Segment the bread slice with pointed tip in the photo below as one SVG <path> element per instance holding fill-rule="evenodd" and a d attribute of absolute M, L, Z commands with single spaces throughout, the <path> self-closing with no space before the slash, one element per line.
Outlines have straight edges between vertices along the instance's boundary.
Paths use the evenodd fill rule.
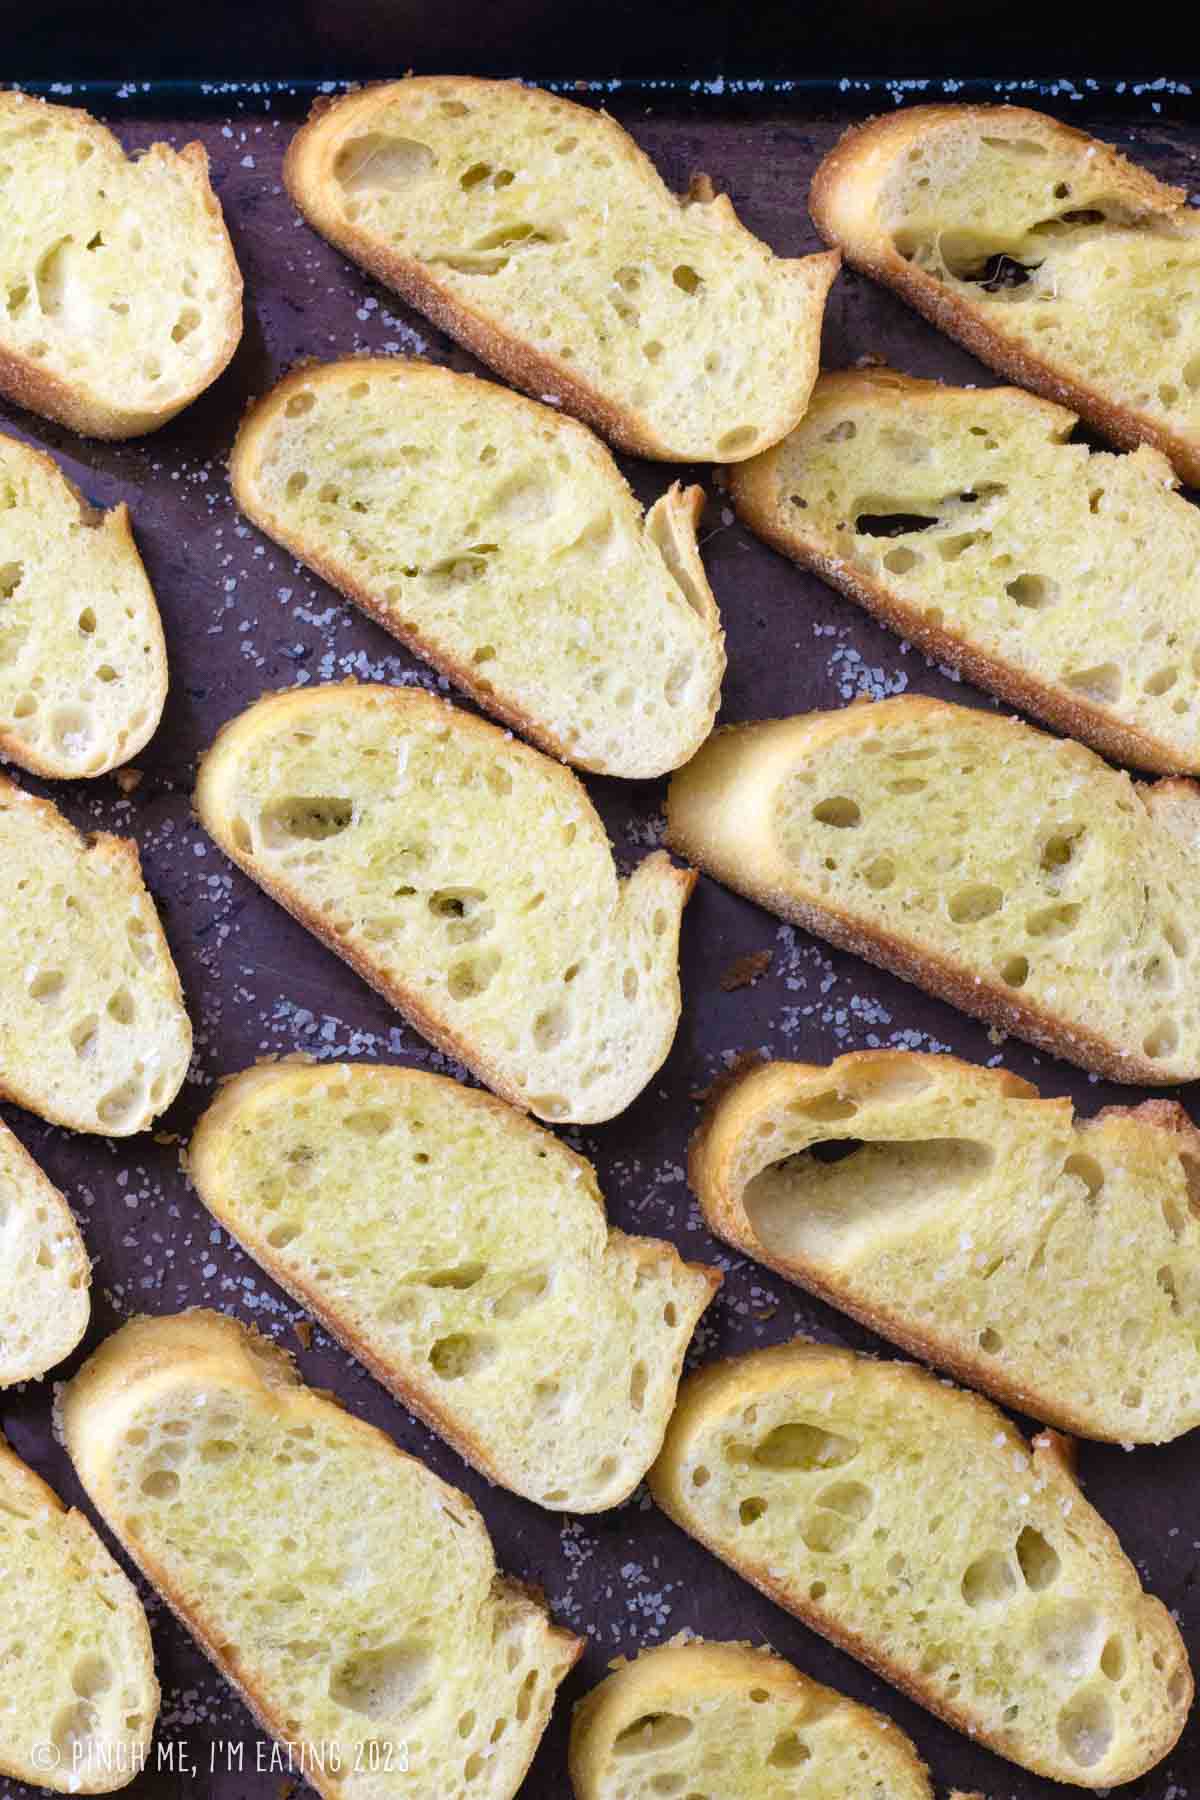
<path fill-rule="evenodd" d="M 244 420 L 230 462 L 235 499 L 250 518 L 493 713 L 553 754 L 594 772 L 630 778 L 655 777 L 687 760 L 710 732 L 719 702 L 724 656 L 719 616 L 697 549 L 696 530 L 704 491 L 675 485 L 644 515 L 603 443 L 577 422 L 501 387 L 419 361 L 366 357 L 299 369 L 284 379 Z"/>
<path fill-rule="evenodd" d="M 700 176 L 682 200 L 671 193 L 635 141 L 608 115 L 518 82 L 455 77 L 414 77 L 319 102 L 289 148 L 283 174 L 290 194 L 311 225 L 518 387 L 574 412 L 632 454 L 668 461 L 735 461 L 781 438 L 802 415 L 817 371 L 823 304 L 840 262 L 835 253 L 783 260 L 740 225 L 729 201 Z"/>
<path fill-rule="evenodd" d="M 227 365 L 241 337 L 242 281 L 218 202 L 209 183 L 207 154 L 197 142 L 178 152 L 160 143 L 131 159 L 111 132 L 83 110 L 52 105 L 21 92 L 0 93 L 0 158 L 8 172 L 0 190 L 0 394 L 86 435 L 120 440 L 156 430 L 210 385 Z"/>
<path fill-rule="evenodd" d="M 1200 514 L 1179 493 L 1170 463 L 1148 446 L 1123 457 L 1070 442 L 1076 415 L 1015 388 L 952 388 L 879 368 L 821 375 L 803 422 L 781 444 L 731 471 L 730 490 L 740 517 L 778 550 L 819 574 L 933 658 L 951 663 L 980 685 L 1115 760 L 1158 773 L 1200 773 L 1200 725 L 1190 696 L 1197 672 L 1189 649 L 1200 621 Z"/>
<path fill-rule="evenodd" d="M 582 785 L 569 771 L 496 727 L 420 690 L 346 683 L 268 695 L 226 726 L 203 762 L 195 797 L 198 816 L 227 855 L 406 1014 L 416 1027 L 512 1103 L 554 1121 L 592 1122 L 613 1117 L 634 1100 L 668 1054 L 679 1016 L 678 941 L 680 917 L 695 878 L 656 851 L 627 880 L 618 877 L 605 831 Z"/>
<path fill-rule="evenodd" d="M 659 1795 L 700 1793 L 750 1800 L 934 1800 L 928 1773 L 910 1740 L 887 1719 L 804 1676 L 787 1661 L 763 1648 L 693 1639 L 645 1650 L 604 1679 L 576 1708 L 571 1731 L 569 1765 L 575 1800 L 658 1800 Z"/>
<path fill-rule="evenodd" d="M 0 915 L 6 923 L 0 951 L 0 1093 L 60 1126 L 117 1137 L 144 1130 L 171 1103 L 187 1074 L 193 1036 L 177 974 L 154 904 L 143 882 L 136 844 L 105 834 L 83 838 L 51 802 L 33 797 L 0 775 Z"/>
<path fill-rule="evenodd" d="M 0 1122 L 0 1368 L 0 1389 L 43 1375 L 67 1357 L 82 1338 L 90 1318 L 90 1262 L 70 1206 L 11 1131 Z"/>
<path fill-rule="evenodd" d="M 1200 271 L 1200 222 L 1183 189 L 1167 186 L 1110 146 L 1047 115 L 1019 107 L 935 105 L 904 108 L 850 130 L 817 170 L 809 197 L 813 220 L 825 241 L 840 248 L 849 263 L 890 286 L 924 315 L 1002 374 L 1071 409 L 1122 445 L 1153 444 L 1192 486 L 1200 484 L 1200 320 L 1191 301 Z"/>
<path fill-rule="evenodd" d="M 283 1351 L 231 1318 L 204 1311 L 130 1322 L 107 1340 L 64 1391 L 61 1413 L 65 1441 L 86 1491 L 126 1549 L 273 1737 L 311 1748 L 305 1774 L 325 1800 L 394 1800 L 421 1793 L 447 1800 L 510 1800 L 519 1787 L 550 1715 L 556 1688 L 579 1654 L 580 1641 L 552 1625 L 543 1606 L 525 1587 L 498 1575 L 489 1535 L 473 1503 L 378 1431 L 301 1383 Z M 320 1760 L 320 1744 L 341 1752 Z"/>
<path fill-rule="evenodd" d="M 396 1394 L 491 1479 L 555 1511 L 597 1512 L 628 1499 L 660 1447 L 692 1331 L 720 1282 L 718 1271 L 682 1261 L 672 1244 L 608 1229 L 594 1168 L 541 1127 L 496 1098 L 443 1077 L 401 1067 L 341 1065 L 255 1067 L 229 1081 L 197 1125 L 186 1158 L 191 1179 L 216 1220 Z"/>
<path fill-rule="evenodd" d="M 1184 1643 L 1165 1605 L 1145 1592 L 1111 1529 L 1083 1498 L 1060 1440 L 1046 1434 L 1029 1445 L 995 1407 L 909 1364 L 883 1363 L 839 1349 L 798 1341 L 705 1368 L 685 1381 L 660 1459 L 649 1476 L 653 1496 L 675 1521 L 764 1592 L 971 1737 L 1037 1774 L 1083 1788 L 1107 1787 L 1143 1775 L 1170 1753 L 1187 1719 L 1194 1688 Z"/>
<path fill-rule="evenodd" d="M 1178 777 L 1138 786 L 1081 745 L 1053 738 L 1012 719 L 915 695 L 719 731 L 670 785 L 667 839 L 680 854 L 760 904 L 1006 1030 L 1117 1081 L 1159 1084 L 1200 1079 L 1200 940 L 1191 925 L 1197 906 L 1196 851 L 1200 836 L 1200 786 Z"/>
<path fill-rule="evenodd" d="M 36 774 L 56 778 L 101 775 L 136 754 L 156 731 L 166 698 L 168 675 L 165 644 L 156 601 L 132 535 L 128 508 L 122 504 L 105 513 L 96 513 L 48 455 L 0 433 L 0 751 Z"/>
<path fill-rule="evenodd" d="M 0 1438 L 0 1565 L 5 1570 L 4 1605 L 0 1612 L 0 1662 L 4 1670 L 3 1704 L 0 1708 L 0 1775 L 67 1794 L 107 1793 L 125 1786 L 145 1768 L 159 1702 L 150 1636 L 142 1605 L 133 1586 L 81 1512 L 66 1509 L 55 1493 Z"/>
<path fill-rule="evenodd" d="M 692 1143 L 689 1173 L 710 1230 L 915 1353 L 1036 1418 L 1081 1435 L 1124 1443 L 1169 1441 L 1200 1424 L 1200 1351 L 1191 1322 L 1200 1287 L 1200 1135 L 1178 1104 L 1160 1099 L 1078 1120 L 1068 1099 L 1048 1099 L 1008 1072 L 915 1052 L 866 1051 L 840 1057 L 827 1067 L 777 1061 L 754 1069 L 719 1094 Z"/>

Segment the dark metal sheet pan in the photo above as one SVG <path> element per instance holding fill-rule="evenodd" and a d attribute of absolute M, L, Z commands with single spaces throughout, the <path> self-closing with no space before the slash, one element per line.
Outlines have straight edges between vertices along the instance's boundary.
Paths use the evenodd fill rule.
<path fill-rule="evenodd" d="M 129 1314 L 211 1304 L 236 1313 L 296 1351 L 302 1372 L 472 1494 L 484 1512 L 503 1568 L 543 1584 L 557 1617 L 588 1639 L 523 1792 L 526 1800 L 566 1796 L 565 1743 L 571 1702 L 601 1677 L 609 1660 L 683 1631 L 771 1643 L 806 1671 L 887 1712 L 916 1740 L 940 1787 L 980 1788 L 992 1800 L 1041 1800 L 1070 1791 L 1026 1775 L 949 1730 L 767 1601 L 682 1535 L 641 1496 L 601 1518 L 557 1518 L 489 1486 L 404 1411 L 318 1328 L 308 1342 L 302 1314 L 212 1223 L 179 1170 L 179 1150 L 220 1075 L 287 1051 L 448 1067 L 348 970 L 226 863 L 193 821 L 189 799 L 197 756 L 221 723 L 267 689 L 346 676 L 438 686 L 427 668 L 239 519 L 228 492 L 224 460 L 243 406 L 298 358 L 362 351 L 421 355 L 465 369 L 470 360 L 301 224 L 280 187 L 280 164 L 297 103 L 259 89 L 197 98 L 190 116 L 163 117 L 152 92 L 127 92 L 106 109 L 130 149 L 161 137 L 206 144 L 247 284 L 246 337 L 230 369 L 206 396 L 155 437 L 121 446 L 96 444 L 9 409 L 3 426 L 50 448 L 95 503 L 127 501 L 165 619 L 173 679 L 167 714 L 128 797 L 112 778 L 52 790 L 73 821 L 135 836 L 183 978 L 198 1037 L 192 1078 L 156 1136 L 118 1143 L 67 1135 L 11 1108 L 3 1114 L 76 1206 L 96 1266 L 90 1347 Z M 827 948 L 704 880 L 684 919 L 682 1024 L 669 1063 L 623 1118 L 567 1137 L 596 1162 L 615 1223 L 672 1237 L 690 1257 L 721 1263 L 728 1277 L 694 1344 L 693 1360 L 784 1340 L 797 1332 L 867 1350 L 885 1348 L 861 1328 L 757 1267 L 725 1255 L 700 1224 L 683 1165 L 700 1090 L 745 1050 L 817 1060 L 875 1044 L 936 1048 L 1010 1068 L 1089 1113 L 1140 1094 L 1107 1086 L 985 1029 L 892 978 Z M 728 632 L 727 721 L 841 705 L 860 695 L 917 691 L 985 707 L 990 701 L 890 636 L 849 603 L 771 554 L 737 524 L 709 470 L 695 471 L 710 491 L 703 548 Z M 777 95 L 747 119 L 718 110 L 719 95 L 630 102 L 618 87 L 608 101 L 677 188 L 699 167 L 732 195 L 744 222 L 784 254 L 817 247 L 804 202 L 809 176 L 844 124 L 849 96 Z M 165 1763 L 138 1776 L 132 1795 L 203 1794 L 222 1800 L 277 1800 L 288 1780 L 240 1705 L 153 1596 L 148 1597 L 164 1700 L 158 1735 Z M 1200 1653 L 1200 1436 L 1162 1450 L 1084 1446 L 1080 1465 L 1087 1491 Z M 847 273 L 831 293 L 824 350 L 827 367 L 873 352 L 916 374 L 985 384 L 993 378 L 889 295 Z M 1087 109 L 1090 123 L 1170 181 L 1195 185 L 1200 129 L 1154 111 L 1148 95 L 1142 111 Z M 74 1503 L 83 1496 L 51 1429 L 51 1381 L 0 1395 L 0 1420 L 14 1447 Z M 588 782 L 626 868 L 660 838 L 663 785 Z M 1122 1792 L 1137 1800 L 1170 1800 L 1200 1788 L 1200 1714 L 1169 1761 Z M 739 956 L 767 949 L 771 968 L 754 986 L 725 993 L 719 978 Z M 661 493 L 676 470 L 627 465 L 644 502 Z M 1042 103 L 1079 118 L 1078 91 Z M 243 1769 L 229 1768 L 228 1743 L 242 1745 Z"/>

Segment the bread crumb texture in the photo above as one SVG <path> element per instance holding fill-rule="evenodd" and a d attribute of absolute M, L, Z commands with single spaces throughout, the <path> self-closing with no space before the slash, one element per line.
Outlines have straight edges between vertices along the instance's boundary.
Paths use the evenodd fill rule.
<path fill-rule="evenodd" d="M 84 840 L 50 802 L 34 798 L 0 776 L 0 913 L 7 925 L 0 957 L 6 997 L 0 1017 L 0 1091 L 51 1121 L 78 1130 L 122 1137 L 145 1129 L 168 1106 L 186 1077 L 193 1038 L 177 975 L 154 905 L 143 883 L 135 845 L 105 834 Z"/>
<path fill-rule="evenodd" d="M 411 1404 L 495 1480 L 550 1508 L 593 1512 L 627 1499 L 660 1447 L 688 1341 L 718 1277 L 682 1262 L 672 1244 L 609 1230 L 593 1168 L 547 1132 L 486 1095 L 441 1077 L 399 1068 L 344 1065 L 253 1069 L 226 1086 L 198 1127 L 187 1158 L 192 1179 L 217 1220 Z"/>
<path fill-rule="evenodd" d="M 712 1366 L 685 1382 L 662 1457 L 650 1476 L 655 1497 L 682 1526 L 767 1592 L 973 1737 L 1036 1774 L 1090 1788 L 1133 1779 L 1167 1756 L 1185 1724 L 1193 1686 L 1183 1641 L 1161 1601 L 1146 1595 L 1111 1531 L 1084 1499 L 1052 1439 L 1027 1444 L 996 1409 L 916 1368 L 798 1342 Z"/>
<path fill-rule="evenodd" d="M 571 1735 L 570 1770 L 577 1800 L 661 1800 L 661 1796 L 735 1796 L 745 1800 L 934 1800 L 929 1778 L 910 1741 L 890 1721 L 807 1678 L 780 1657 L 744 1645 L 691 1641 L 648 1650 L 607 1678 L 577 1707 Z"/>
<path fill-rule="evenodd" d="M 65 1510 L 55 1494 L 0 1440 L 0 1564 L 6 1575 L 4 1605 L 0 1612 L 0 1658 L 5 1672 L 0 1707 L 0 1774 L 64 1793 L 99 1793 L 123 1787 L 143 1764 L 160 1702 L 148 1629 L 139 1598 L 82 1514 Z"/>
<path fill-rule="evenodd" d="M 131 534 L 128 512 L 123 505 L 103 514 L 93 511 L 47 455 L 0 434 L 0 746 L 11 758 L 38 774 L 63 778 L 100 775 L 139 752 L 157 728 L 167 693 L 166 651 L 156 602 Z"/>
<path fill-rule="evenodd" d="M 669 192 L 651 163 L 625 131 L 605 114 L 515 82 L 413 77 L 322 104 L 289 149 L 285 173 L 290 192 L 310 222 L 519 385 L 577 411 L 631 452 L 677 461 L 735 461 L 779 439 L 802 414 L 815 377 L 825 296 L 838 266 L 836 256 L 781 260 L 739 224 L 729 201 L 701 181 L 682 200 Z"/>
<path fill-rule="evenodd" d="M 1185 780 L 1138 786 L 1079 744 L 1053 738 L 1012 719 L 921 697 L 907 697 L 720 732 L 671 784 L 668 833 L 674 847 L 738 890 L 1036 1043 L 1122 1081 L 1164 1083 L 1200 1078 L 1200 1003 L 1193 922 L 1200 789 Z"/>
<path fill-rule="evenodd" d="M 488 383 L 420 362 L 359 358 L 288 376 L 245 420 L 231 461 L 235 494 L 243 511 L 494 712 L 550 750 L 587 769 L 628 777 L 653 777 L 688 760 L 710 731 L 719 701 L 724 659 L 718 613 L 696 548 L 695 523 L 703 492 L 673 487 L 645 516 L 604 446 L 577 422 Z"/>
<path fill-rule="evenodd" d="M 1200 472 L 1200 319 L 1193 298 L 1200 271 L 1200 218 L 1187 208 L 1185 191 L 1164 185 L 1110 147 L 1039 113 L 1016 107 L 920 107 L 874 122 L 848 135 L 819 169 L 812 187 L 813 216 L 824 237 L 841 245 L 849 259 L 895 285 L 946 329 L 965 338 L 989 360 L 1021 358 L 1032 384 L 1051 393 L 1057 379 L 1086 388 L 1094 398 L 1093 416 L 1126 439 L 1156 434 L 1191 480 Z"/>
<path fill-rule="evenodd" d="M 70 1207 L 10 1130 L 0 1122 L 0 1330 L 0 1388 L 39 1377 L 70 1354 L 83 1335 L 89 1319 L 90 1262 Z"/>
<path fill-rule="evenodd" d="M 1195 619 L 1196 570 L 1200 563 L 1200 517 L 1181 495 L 1170 463 L 1149 446 L 1124 456 L 1070 441 L 1076 415 L 1015 389 L 956 389 L 883 370 L 822 375 L 804 421 L 781 445 L 733 471 L 733 489 L 741 515 L 780 548 L 834 581 L 924 648 L 962 661 L 972 677 L 1116 758 L 1159 772 L 1193 773 L 1200 767 L 1200 642 Z"/>
<path fill-rule="evenodd" d="M 1078 1121 L 1068 1100 L 1044 1100 L 1017 1078 L 946 1057 L 899 1051 L 850 1053 L 825 1068 L 780 1062 L 755 1070 L 720 1097 L 693 1146 L 691 1176 L 711 1230 L 850 1311 L 898 1342 L 1061 1429 L 1124 1443 L 1169 1441 L 1200 1423 L 1200 1136 L 1176 1104 L 1158 1100 Z"/>
<path fill-rule="evenodd" d="M 203 823 L 229 855 L 387 995 L 434 1041 L 460 1058 L 504 1097 L 550 1120 L 595 1121 L 613 1116 L 631 1102 L 666 1057 L 679 1018 L 678 932 L 691 881 L 660 852 L 647 857 L 627 880 L 618 877 L 605 831 L 582 786 L 568 771 L 506 733 L 420 691 L 348 683 L 295 691 L 263 699 L 226 727 L 203 764 L 195 802 Z"/>
<path fill-rule="evenodd" d="M 111 438 L 139 435 L 165 422 L 212 382 L 232 356 L 241 332 L 241 279 L 220 209 L 209 183 L 207 157 L 198 144 L 177 153 L 161 143 L 129 159 L 114 135 L 86 113 L 11 92 L 0 94 L 0 392 L 88 435 Z"/>
<path fill-rule="evenodd" d="M 367 1800 L 428 1792 L 441 1800 L 506 1799 L 516 1792 L 546 1724 L 556 1687 L 578 1654 L 578 1641 L 552 1627 L 542 1606 L 498 1575 L 487 1530 L 471 1501 L 393 1445 L 390 1439 L 299 1383 L 286 1356 L 245 1327 L 217 1313 L 194 1313 L 131 1323 L 108 1340 L 66 1391 L 62 1409 L 66 1441 L 86 1489 L 111 1527 L 274 1735 L 293 1744 L 339 1746 L 342 1769 L 312 1772 L 322 1795 Z"/>

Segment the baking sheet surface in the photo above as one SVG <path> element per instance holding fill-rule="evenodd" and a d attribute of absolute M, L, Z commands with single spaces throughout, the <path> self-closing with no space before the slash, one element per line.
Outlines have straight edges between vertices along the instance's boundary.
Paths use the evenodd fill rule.
<path fill-rule="evenodd" d="M 421 355 L 466 370 L 471 360 L 307 229 L 281 190 L 280 165 L 292 118 L 140 122 L 128 112 L 113 122 L 125 145 L 205 143 L 246 282 L 246 336 L 228 372 L 197 403 L 156 436 L 122 446 L 97 444 L 7 407 L 3 426 L 51 450 L 94 503 L 127 502 L 165 621 L 172 689 L 161 731 L 138 761 L 143 780 L 128 796 L 114 780 L 47 786 L 17 772 L 24 786 L 52 795 L 77 825 L 135 837 L 180 970 L 197 1034 L 190 1081 L 155 1136 L 117 1142 L 71 1136 L 10 1107 L 2 1114 L 75 1205 L 95 1264 L 92 1325 L 83 1351 L 54 1374 L 61 1379 L 124 1317 L 203 1304 L 234 1312 L 294 1351 L 303 1374 L 473 1495 L 489 1524 L 501 1567 L 543 1585 L 556 1617 L 588 1639 L 522 1794 L 525 1800 L 566 1797 L 565 1742 L 571 1702 L 601 1677 L 609 1661 L 682 1631 L 770 1644 L 808 1673 L 890 1714 L 916 1742 L 941 1792 L 956 1784 L 999 1800 L 1038 1800 L 1075 1791 L 1027 1775 L 950 1730 L 766 1600 L 665 1521 L 642 1491 L 625 1507 L 597 1518 L 559 1518 L 489 1486 L 410 1416 L 216 1228 L 181 1174 L 178 1153 L 219 1076 L 289 1051 L 451 1069 L 371 991 L 219 855 L 190 815 L 195 760 L 223 722 L 268 689 L 346 677 L 442 687 L 429 669 L 239 518 L 228 493 L 224 461 L 242 408 L 298 359 L 361 352 Z M 672 1238 L 689 1257 L 721 1265 L 727 1281 L 697 1334 L 692 1361 L 807 1335 L 865 1350 L 887 1348 L 851 1321 L 719 1246 L 704 1230 L 685 1181 L 685 1150 L 702 1091 L 745 1051 L 822 1062 L 845 1050 L 881 1045 L 943 1050 L 1011 1069 L 1088 1113 L 1144 1096 L 1103 1084 L 989 1030 L 702 879 L 684 918 L 682 1019 L 671 1059 L 624 1117 L 565 1137 L 595 1161 L 615 1224 Z M 709 469 L 694 471 L 710 495 L 701 536 L 729 641 L 723 719 L 736 722 L 912 690 L 970 704 L 992 704 L 757 542 L 737 524 Z M 613 106 L 677 189 L 699 168 L 730 194 L 743 221 L 784 254 L 818 249 L 804 203 L 810 174 L 842 127 L 829 116 L 733 119 L 623 109 Z M 153 1596 L 147 1596 L 163 1693 L 160 1759 L 127 1790 L 134 1796 L 204 1793 L 218 1800 L 279 1800 L 294 1779 L 190 1640 Z M 1081 1448 L 1085 1488 L 1200 1656 L 1200 1434 L 1165 1449 Z M 889 295 L 855 274 L 842 274 L 829 299 L 823 361 L 834 368 L 872 352 L 915 374 L 985 384 L 994 378 Z M 73 1503 L 83 1496 L 50 1426 L 51 1381 L 0 1394 L 0 1421 L 14 1448 Z M 626 870 L 660 839 L 664 784 L 588 781 Z M 1088 121 L 1168 180 L 1194 185 L 1200 133 L 1147 117 Z M 1135 1800 L 1175 1800 L 1200 1791 L 1200 1709 L 1173 1756 L 1156 1772 L 1120 1791 Z M 638 495 L 649 503 L 683 470 L 625 463 Z M 738 959 L 761 951 L 771 962 L 756 983 L 726 991 L 720 979 Z M 0 1781 L 0 1796 L 36 1792 Z"/>

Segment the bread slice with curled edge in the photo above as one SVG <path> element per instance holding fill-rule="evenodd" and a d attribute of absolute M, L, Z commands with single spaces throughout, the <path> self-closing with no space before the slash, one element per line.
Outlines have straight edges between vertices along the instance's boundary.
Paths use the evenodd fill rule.
<path fill-rule="evenodd" d="M 209 182 L 207 155 L 198 142 L 178 152 L 161 143 L 130 159 L 111 132 L 85 111 L 53 105 L 19 92 L 0 93 L 0 162 L 9 170 L 0 193 L 0 394 L 86 435 L 120 440 L 156 430 L 212 383 L 228 363 L 240 339 L 242 282 L 218 201 Z"/>
<path fill-rule="evenodd" d="M 0 1296 L 0 1389 L 41 1376 L 66 1358 L 77 1345 L 89 1324 L 91 1265 L 70 1206 L 16 1137 L 0 1122 Z"/>
<path fill-rule="evenodd" d="M 81 1512 L 66 1509 L 54 1491 L 12 1451 L 0 1434 L 0 1565 L 5 1571 L 4 1604 L 0 1612 L 0 1663 L 4 1670 L 3 1703 L 0 1707 L 0 1775 L 63 1793 L 104 1793 L 126 1786 L 145 1766 L 160 1699 L 147 1620 L 135 1589 Z"/>
<path fill-rule="evenodd" d="M 1181 188 L 1170 187 L 1102 142 L 1043 114 L 1018 107 L 937 105 L 906 108 L 850 130 L 820 166 L 812 183 L 809 207 L 817 230 L 855 266 L 888 286 L 1000 373 L 1071 408 L 1122 445 L 1151 443 L 1169 458 L 1189 485 L 1200 485 L 1200 319 L 1191 301 L 1200 271 L 1200 222 Z"/>
<path fill-rule="evenodd" d="M 214 1217 L 394 1393 L 491 1479 L 556 1511 L 595 1512 L 626 1500 L 659 1450 L 691 1332 L 721 1281 L 718 1271 L 682 1261 L 672 1244 L 608 1229 L 594 1168 L 548 1132 L 498 1099 L 443 1077 L 400 1067 L 342 1065 L 256 1067 L 228 1081 L 197 1126 L 186 1158 L 191 1179 Z"/>
<path fill-rule="evenodd" d="M 69 1129 L 118 1137 L 144 1130 L 171 1103 L 187 1074 L 193 1035 L 176 970 L 153 902 L 143 882 L 136 844 L 104 833 L 83 838 L 51 802 L 31 796 L 0 775 L 0 916 L 5 922 L 0 948 L 0 1094 Z"/>
<path fill-rule="evenodd" d="M 496 727 L 420 690 L 343 683 L 267 696 L 224 727 L 201 767 L 195 803 L 202 822 L 227 855 L 400 1009 L 427 1038 L 461 1060 L 502 1097 L 550 1121 L 594 1122 L 615 1116 L 634 1100 L 669 1052 L 679 1016 L 678 931 L 694 876 L 655 851 L 626 880 L 618 877 L 608 839 L 583 786 L 568 770 Z"/>
<path fill-rule="evenodd" d="M 128 508 L 122 504 L 105 513 L 95 512 L 48 455 L 0 433 L 0 751 L 29 770 L 52 779 L 100 775 L 134 756 L 156 731 L 167 696 L 167 653 L 156 602 L 132 535 Z"/>
<path fill-rule="evenodd" d="M 825 297 L 840 264 L 836 253 L 783 260 L 740 225 L 729 201 L 700 176 L 682 200 L 668 191 L 650 160 L 608 115 L 514 81 L 419 76 L 320 101 L 288 149 L 283 176 L 293 201 L 317 230 L 514 384 L 583 418 L 630 453 L 666 461 L 735 461 L 779 439 L 801 418 L 815 377 Z"/>
<path fill-rule="evenodd" d="M 1077 1121 L 1069 1099 L 1046 1099 L 1010 1073 L 915 1052 L 866 1051 L 839 1057 L 828 1068 L 780 1061 L 753 1070 L 721 1092 L 693 1140 L 689 1174 L 711 1231 L 915 1353 L 1060 1430 L 1123 1443 L 1168 1441 L 1200 1424 L 1200 1355 L 1193 1320 L 1200 1293 L 1200 1135 L 1179 1105 L 1161 1099 Z"/>
<path fill-rule="evenodd" d="M 124 1547 L 273 1737 L 310 1748 L 305 1776 L 326 1800 L 396 1800 L 421 1793 L 448 1800 L 507 1800 L 517 1792 L 549 1717 L 557 1686 L 579 1655 L 580 1640 L 552 1625 L 543 1604 L 524 1586 L 498 1575 L 487 1529 L 469 1498 L 397 1448 L 390 1438 L 300 1382 L 286 1354 L 229 1316 L 201 1311 L 131 1322 L 107 1339 L 65 1390 L 60 1411 L 65 1441 L 86 1491 Z"/>
<path fill-rule="evenodd" d="M 604 1679 L 574 1710 L 568 1767 L 576 1800 L 657 1800 L 663 1795 L 703 1794 L 742 1800 L 934 1800 L 927 1772 L 910 1740 L 887 1719 L 810 1679 L 768 1649 L 692 1638 L 645 1650 Z"/>
<path fill-rule="evenodd" d="M 602 442 L 577 422 L 496 385 L 429 364 L 389 358 L 354 358 L 289 374 L 245 419 L 231 457 L 231 478 L 237 503 L 251 519 L 469 693 L 481 705 L 549 751 L 582 768 L 632 779 L 657 776 L 687 760 L 710 732 L 719 702 L 724 656 L 719 616 L 697 549 L 696 527 L 704 498 L 701 488 L 673 486 L 645 516 Z"/>
<path fill-rule="evenodd" d="M 1197 904 L 1195 861 L 1200 835 L 1200 787 L 1178 777 L 1138 786 L 1079 744 L 1052 738 L 1012 719 L 915 695 L 719 731 L 670 785 L 667 835 L 671 846 L 723 882 L 785 917 L 1035 1044 L 1118 1081 L 1159 1084 L 1200 1079 L 1200 939 L 1192 926 Z"/>
<path fill-rule="evenodd" d="M 1047 1433 L 1029 1445 L 995 1407 L 909 1364 L 879 1362 L 847 1351 L 798 1341 L 705 1368 L 685 1381 L 660 1459 L 649 1476 L 653 1497 L 678 1524 L 772 1598 L 971 1737 L 1038 1775 L 1078 1786 L 1105 1787 L 1143 1775 L 1171 1751 L 1186 1721 L 1194 1687 L 1183 1641 L 1165 1605 L 1144 1593 L 1113 1532 L 1082 1496 L 1062 1441 Z"/>
<path fill-rule="evenodd" d="M 1076 415 L 1014 388 L 952 388 L 878 368 L 821 375 L 803 422 L 781 444 L 731 471 L 731 491 L 740 517 L 775 548 L 818 573 L 930 655 L 953 663 L 977 683 L 1113 758 L 1157 773 L 1200 772 L 1200 654 L 1195 647 L 1200 610 L 1200 515 L 1180 494 L 1170 463 L 1149 446 L 1123 457 L 1069 441 Z"/>

